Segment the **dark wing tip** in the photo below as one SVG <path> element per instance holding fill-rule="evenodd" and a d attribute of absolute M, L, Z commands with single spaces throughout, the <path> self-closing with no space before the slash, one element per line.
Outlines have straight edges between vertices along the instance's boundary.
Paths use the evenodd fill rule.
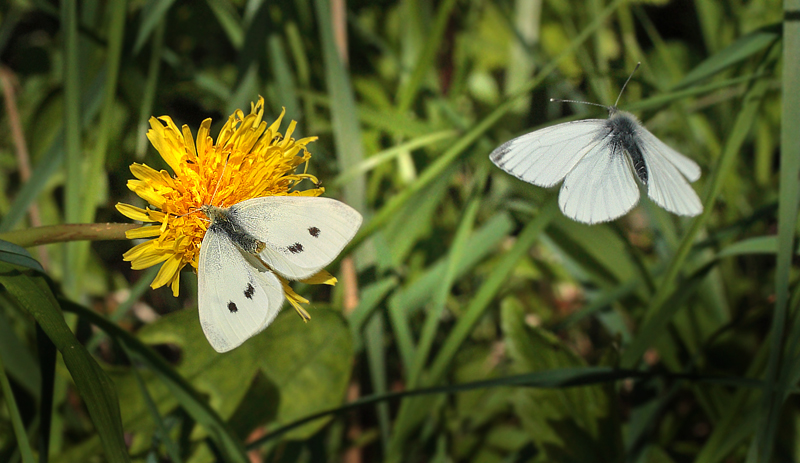
<path fill-rule="evenodd" d="M 501 145 L 490 153 L 489 157 L 492 162 L 499 166 L 503 163 L 503 158 L 511 151 L 511 147 L 513 140 L 509 140 Z"/>

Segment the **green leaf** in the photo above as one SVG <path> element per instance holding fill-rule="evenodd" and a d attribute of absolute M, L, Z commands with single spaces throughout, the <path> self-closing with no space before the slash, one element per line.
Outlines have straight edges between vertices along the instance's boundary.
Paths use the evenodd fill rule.
<path fill-rule="evenodd" d="M 158 24 L 162 22 L 165 18 L 172 5 L 174 4 L 175 0 L 149 0 L 142 10 L 140 18 L 140 24 L 135 41 L 133 53 L 137 55 Z"/>
<path fill-rule="evenodd" d="M 11 242 L 0 240 L 0 261 L 8 263 L 16 266 L 23 267 L 41 272 L 44 272 L 44 270 L 39 262 L 33 258 L 27 250 Z"/>

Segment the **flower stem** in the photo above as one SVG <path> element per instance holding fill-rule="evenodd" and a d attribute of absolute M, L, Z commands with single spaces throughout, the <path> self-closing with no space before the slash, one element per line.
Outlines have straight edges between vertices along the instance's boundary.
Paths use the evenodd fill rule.
<path fill-rule="evenodd" d="M 65 224 L 36 227 L 8 232 L 0 234 L 0 239 L 25 247 L 29 247 L 61 242 L 90 240 L 88 241 L 119 240 L 127 239 L 124 232 L 142 226 L 138 224 L 108 223 L 93 223 L 89 224 Z"/>

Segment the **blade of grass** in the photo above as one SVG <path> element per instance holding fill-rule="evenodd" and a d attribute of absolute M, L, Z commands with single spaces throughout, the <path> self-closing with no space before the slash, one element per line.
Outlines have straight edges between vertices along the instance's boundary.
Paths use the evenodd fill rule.
<path fill-rule="evenodd" d="M 678 90 L 692 85 L 699 81 L 710 77 L 737 63 L 749 58 L 773 45 L 781 36 L 780 25 L 769 25 L 743 36 L 724 49 L 706 59 L 684 76 L 677 84 L 673 86 L 673 90 Z"/>
<path fill-rule="evenodd" d="M 85 178 L 80 182 L 83 196 L 83 203 L 79 216 L 79 223 L 89 223 L 94 222 L 96 213 L 96 206 L 100 199 L 100 195 L 103 185 L 104 171 L 114 109 L 117 85 L 122 51 L 127 4 L 127 0 L 119 0 L 112 3 L 109 10 L 110 14 L 109 33 L 106 55 L 106 78 L 103 88 L 103 102 L 94 150 L 91 157 Z M 82 274 L 88 259 L 90 241 L 73 244 L 76 255 L 75 267 L 71 267 L 73 273 Z"/>
<path fill-rule="evenodd" d="M 336 48 L 336 40 L 334 36 L 331 13 L 331 6 L 328 0 L 314 0 L 325 67 L 325 75 L 327 86 L 331 99 L 331 117 L 333 125 L 333 132 L 338 166 L 340 171 L 344 172 L 361 163 L 363 159 L 363 148 L 355 101 L 349 75 L 342 58 Z M 344 186 L 344 199 L 346 203 L 363 213 L 366 209 L 366 202 L 365 193 L 366 185 L 363 176 L 353 179 Z"/>
<path fill-rule="evenodd" d="M 412 388 L 416 387 L 419 383 L 423 369 L 426 365 L 435 336 L 437 327 L 445 308 L 447 298 L 455 281 L 459 264 L 467 250 L 466 245 L 471 234 L 480 203 L 479 199 L 475 198 L 468 203 L 448 253 L 444 276 L 438 283 L 437 288 L 433 295 L 431 308 L 426 313 L 426 317 L 416 350 L 413 363 L 407 377 L 407 387 Z"/>
<path fill-rule="evenodd" d="M 294 120 L 298 121 L 297 133 L 302 135 L 304 125 L 300 124 L 303 118 L 301 109 L 291 68 L 285 51 L 285 47 L 282 37 L 278 34 L 273 33 L 267 38 L 268 52 L 268 59 L 271 65 L 270 68 L 274 76 L 276 94 L 280 96 L 281 100 L 280 104 L 285 107 L 288 115 Z M 279 104 L 276 100 L 275 104 Z"/>
<path fill-rule="evenodd" d="M 13 391 L 7 377 L 2 357 L 0 354 L 0 390 L 2 392 L 16 437 L 17 445 L 24 463 L 35 463 L 36 461 L 27 435 L 27 431 L 22 421 Z"/>
<path fill-rule="evenodd" d="M 632 370 L 627 370 L 608 367 L 582 367 L 578 368 L 563 368 L 465 383 L 443 386 L 422 388 L 378 395 L 371 395 L 335 408 L 319 412 L 283 426 L 246 445 L 248 450 L 256 449 L 290 431 L 307 423 L 332 414 L 339 414 L 379 402 L 395 400 L 410 397 L 437 394 L 448 394 L 494 387 L 507 387 L 511 386 L 548 389 L 576 387 L 613 382 L 629 379 L 646 380 L 661 377 L 669 379 L 681 379 L 703 383 L 724 385 L 734 387 L 756 389 L 761 387 L 760 381 L 737 377 L 733 378 L 679 374 L 662 374 Z"/>
<path fill-rule="evenodd" d="M 725 181 L 729 175 L 739 152 L 755 120 L 763 96 L 770 84 L 765 78 L 755 82 L 745 95 L 743 101 L 718 163 L 712 172 L 705 197 L 702 214 L 693 220 L 671 260 L 664 276 L 659 283 L 642 323 L 642 332 L 659 332 L 664 326 L 648 326 L 652 323 L 668 323 L 670 318 L 661 316 L 661 311 L 671 311 L 672 307 L 667 307 L 663 304 L 675 289 L 675 282 L 692 247 L 696 237 L 711 215 L 713 207 Z M 651 339 L 637 335 L 622 354 L 621 363 L 622 367 L 630 367 L 638 363 L 645 350 L 651 345 Z"/>
<path fill-rule="evenodd" d="M 343 185 L 358 175 L 365 174 L 384 163 L 397 158 L 408 152 L 457 136 L 457 132 L 453 130 L 445 130 L 421 136 L 374 154 L 367 158 L 360 163 L 341 173 L 333 180 L 332 185 L 337 186 Z"/>
<path fill-rule="evenodd" d="M 49 457 L 50 445 L 50 436 L 53 419 L 53 410 L 57 348 L 37 322 L 36 329 L 36 334 L 38 361 L 41 379 L 41 388 L 39 394 L 40 400 L 39 411 L 38 450 L 40 458 L 40 462 L 47 462 Z"/>
<path fill-rule="evenodd" d="M 80 68 L 79 55 L 77 5 L 76 0 L 66 0 L 61 3 L 61 25 L 63 37 L 64 92 L 63 113 L 65 132 L 66 173 L 64 217 L 66 223 L 79 223 L 81 216 L 81 193 L 84 181 L 82 169 L 80 109 Z M 76 272 L 78 245 L 74 243 L 67 243 L 65 247 L 66 255 L 64 261 L 64 290 L 73 297 L 77 296 L 78 272 Z"/>
<path fill-rule="evenodd" d="M 786 324 L 790 274 L 792 265 L 800 189 L 797 178 L 800 173 L 800 134 L 796 129 L 796 124 L 800 119 L 800 26 L 795 17 L 800 8 L 800 0 L 785 0 L 784 5 L 785 19 L 783 23 L 782 96 L 780 163 L 780 181 L 778 219 L 778 249 L 775 276 L 775 304 L 770 331 L 770 352 L 765 380 L 765 389 L 761 405 L 760 422 L 753 445 L 757 449 L 748 456 L 748 461 L 771 461 L 772 453 L 783 403 L 785 399 L 785 392 L 775 387 L 782 372 L 781 357 L 784 339 L 784 328 Z M 800 320 L 795 316 L 794 325 L 800 324 Z M 784 362 L 783 368 L 791 368 Z M 758 456 L 755 460 L 750 456 Z"/>
<path fill-rule="evenodd" d="M 385 354 L 385 342 L 384 337 L 385 329 L 384 316 L 382 312 L 374 312 L 372 316 L 366 323 L 364 335 L 365 348 L 369 367 L 369 371 L 372 388 L 378 394 L 385 394 L 387 390 L 387 372 Z M 387 403 L 378 403 L 376 410 L 378 417 L 381 440 L 382 445 L 384 449 L 388 446 L 390 427 L 389 409 Z"/>
<path fill-rule="evenodd" d="M 231 44 L 236 50 L 240 50 L 245 40 L 245 33 L 242 25 L 242 21 L 237 12 L 233 4 L 227 1 L 221 0 L 207 0 L 208 5 Z"/>
<path fill-rule="evenodd" d="M 398 286 L 398 279 L 392 276 L 382 279 L 363 288 L 360 295 L 359 303 L 355 310 L 348 315 L 348 323 L 353 333 L 354 340 L 357 344 L 360 339 L 359 332 L 364 324 L 381 301 L 383 301 L 388 294 Z"/>
<path fill-rule="evenodd" d="M 166 27 L 166 21 L 162 20 L 156 27 L 151 44 L 152 49 L 150 58 L 145 86 L 141 101 L 138 124 L 135 155 L 137 160 L 141 160 L 144 158 L 148 144 L 146 134 L 149 128 L 148 120 L 152 113 L 161 66 L 162 56 L 164 45 L 164 35 Z"/>
<path fill-rule="evenodd" d="M 440 50 L 445 31 L 449 21 L 451 13 L 456 4 L 456 0 L 446 0 L 440 4 L 431 30 L 427 32 L 425 40 L 425 46 L 419 55 L 416 60 L 416 64 L 410 76 L 400 88 L 397 97 L 397 105 L 399 113 L 405 113 L 411 106 L 423 80 L 435 62 L 436 55 Z"/>
<path fill-rule="evenodd" d="M 467 246 L 470 251 L 459 263 L 456 279 L 465 274 L 493 252 L 497 247 L 514 229 L 515 225 L 509 214 L 505 211 L 501 211 L 485 222 L 482 227 L 470 236 Z M 421 275 L 412 282 L 398 289 L 390 298 L 389 306 L 398 308 L 408 317 L 421 308 L 430 298 L 430 294 L 434 293 L 437 282 L 442 281 L 448 264 L 446 258 L 441 258 L 433 264 Z"/>
<path fill-rule="evenodd" d="M 150 0 L 142 10 L 140 18 L 140 25 L 138 29 L 133 51 L 134 55 L 138 54 L 144 44 L 157 25 L 164 23 L 167 14 L 172 5 L 174 4 L 175 0 Z"/>

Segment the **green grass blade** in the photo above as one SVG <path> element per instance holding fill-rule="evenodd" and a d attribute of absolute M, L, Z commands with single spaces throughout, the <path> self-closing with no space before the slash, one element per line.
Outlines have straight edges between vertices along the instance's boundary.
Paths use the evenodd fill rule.
<path fill-rule="evenodd" d="M 61 5 L 61 25 L 63 33 L 64 93 L 64 113 L 63 117 L 65 130 L 66 175 L 64 217 L 65 223 L 79 223 L 81 218 L 81 194 L 84 180 L 82 167 L 83 163 L 81 148 L 80 99 L 80 73 L 77 4 L 76 0 L 65 0 Z M 65 246 L 66 255 L 64 261 L 64 287 L 68 294 L 76 297 L 78 289 L 78 273 L 76 272 L 78 260 L 78 244 L 68 242 Z"/>
<path fill-rule="evenodd" d="M 749 461 L 771 461 L 774 443 L 783 404 L 785 400 L 785 392 L 775 388 L 783 369 L 790 369 L 791 365 L 781 362 L 787 313 L 790 274 L 792 265 L 800 189 L 797 178 L 800 173 L 800 134 L 796 129 L 796 122 L 800 120 L 800 49 L 800 26 L 793 17 L 800 9 L 800 0 L 786 0 L 784 4 L 785 20 L 783 24 L 782 99 L 779 206 L 778 213 L 778 249 L 775 276 L 775 304 L 770 331 L 770 353 L 765 380 L 765 390 L 761 405 L 760 422 L 754 443 L 758 459 Z M 794 325 L 800 324 L 800 320 L 795 316 Z"/>
<path fill-rule="evenodd" d="M 357 343 L 360 337 L 358 334 L 367 320 L 370 318 L 372 313 L 391 291 L 397 287 L 399 280 L 395 277 L 388 277 L 383 279 L 362 288 L 359 297 L 359 303 L 355 310 L 348 315 L 348 323 L 353 333 L 354 339 Z"/>
<path fill-rule="evenodd" d="M 135 156 L 137 160 L 141 161 L 144 157 L 149 145 L 146 134 L 149 129 L 148 120 L 152 115 L 158 81 L 161 67 L 162 55 L 164 48 L 164 35 L 166 27 L 166 21 L 162 20 L 157 26 L 154 32 L 152 43 L 152 47 L 144 90 L 141 100 L 141 104 L 139 114 L 139 119 L 137 123 L 137 132 Z"/>
<path fill-rule="evenodd" d="M 373 390 L 378 394 L 384 394 L 388 391 L 387 380 L 386 351 L 385 344 L 385 324 L 382 312 L 374 312 L 372 316 L 367 322 L 365 328 L 364 338 L 370 377 Z M 388 405 L 385 403 L 378 403 L 376 411 L 378 419 L 382 445 L 384 450 L 388 444 L 390 431 L 390 417 Z"/>
<path fill-rule="evenodd" d="M 514 230 L 514 223 L 509 214 L 503 211 L 498 213 L 488 220 L 476 231 L 470 236 L 467 247 L 471 251 L 460 261 L 456 278 L 460 278 L 493 252 L 502 240 Z M 418 278 L 397 290 L 390 298 L 389 306 L 398 308 L 408 315 L 415 312 L 428 302 L 438 282 L 443 280 L 448 263 L 446 259 L 442 258 L 433 264 Z"/>
<path fill-rule="evenodd" d="M 603 366 L 595 367 L 574 367 L 554 369 L 459 384 L 415 389 L 378 395 L 367 396 L 341 406 L 313 414 L 274 430 L 265 436 L 247 445 L 248 450 L 256 449 L 268 442 L 296 428 L 325 416 L 342 413 L 379 402 L 411 397 L 438 394 L 447 394 L 494 387 L 522 387 L 556 389 L 585 386 L 619 381 L 627 379 L 647 379 L 659 377 L 657 373 L 621 369 Z M 757 390 L 761 385 L 759 381 L 736 377 L 732 378 L 675 374 L 665 374 L 665 378 L 691 380 L 699 383 L 716 384 Z"/>
<path fill-rule="evenodd" d="M 29 271 L 21 271 L 5 263 L 0 263 L 0 282 L 21 307 L 31 314 L 60 352 L 65 363 L 85 404 L 105 450 L 107 461 L 114 462 L 128 462 L 127 448 L 124 441 L 118 400 L 114 383 L 75 337 L 65 322 L 58 303 L 44 278 Z"/>
<path fill-rule="evenodd" d="M 698 65 L 688 73 L 672 89 L 678 90 L 692 85 L 701 80 L 706 79 L 766 49 L 776 43 L 781 38 L 780 25 L 770 25 L 759 29 L 740 38 L 727 47 L 708 58 Z"/>
<path fill-rule="evenodd" d="M 445 31 L 451 15 L 452 11 L 456 4 L 456 0 L 446 0 L 440 4 L 431 30 L 426 33 L 424 48 L 416 59 L 415 66 L 410 76 L 400 88 L 397 98 L 397 106 L 400 113 L 406 112 L 411 106 L 423 80 L 435 63 L 436 55 L 440 50 Z"/>
<path fill-rule="evenodd" d="M 83 202 L 78 221 L 82 223 L 90 223 L 95 221 L 96 207 L 100 199 L 106 163 L 106 157 L 115 106 L 117 85 L 122 52 L 127 4 L 125 0 L 114 1 L 109 10 L 110 14 L 108 43 L 106 51 L 106 78 L 103 88 L 103 102 L 94 150 L 92 154 L 86 174 L 81 186 Z M 71 271 L 78 274 L 82 274 L 88 259 L 90 242 L 87 241 L 75 244 L 76 259 L 75 266 Z"/>
<path fill-rule="evenodd" d="M 358 121 L 355 101 L 348 71 L 337 50 L 333 29 L 331 13 L 331 6 L 329 0 L 314 0 L 325 67 L 325 77 L 327 88 L 331 98 L 331 116 L 333 127 L 334 142 L 339 170 L 344 172 L 361 163 L 364 157 L 360 126 Z M 344 201 L 357 210 L 364 212 L 366 208 L 366 184 L 363 176 L 353 179 L 344 186 Z"/>
<path fill-rule="evenodd" d="M 447 298 L 455 281 L 459 264 L 466 253 L 468 239 L 471 234 L 480 203 L 478 199 L 472 199 L 466 208 L 447 255 L 447 265 L 443 277 L 438 283 L 436 291 L 433 293 L 432 306 L 426 313 L 426 318 L 417 347 L 413 364 L 408 373 L 407 380 L 408 387 L 413 388 L 418 385 L 423 369 L 426 365 L 435 336 L 438 325 L 445 308 Z"/>
<path fill-rule="evenodd" d="M 29 252 L 24 248 L 13 243 L 6 241 L 0 240 L 0 261 L 7 262 L 19 266 L 43 272 L 44 270 L 39 262 L 33 258 Z"/>
<path fill-rule="evenodd" d="M 286 114 L 292 119 L 298 121 L 298 133 L 304 133 L 300 124 L 303 118 L 302 109 L 299 101 L 292 71 L 285 49 L 283 38 L 278 34 L 272 34 L 267 38 L 268 52 L 267 57 L 271 65 L 270 68 L 274 76 L 275 82 L 275 94 L 280 97 L 280 101 L 274 101 L 275 105 L 280 105 L 286 108 Z"/>
<path fill-rule="evenodd" d="M 242 26 L 242 21 L 232 3 L 224 0 L 207 0 L 207 3 L 227 37 L 233 47 L 238 50 L 242 48 L 245 40 L 245 32 Z"/>
<path fill-rule="evenodd" d="M 53 407 L 54 397 L 57 351 L 56 347 L 37 322 L 36 329 L 36 338 L 37 344 L 38 362 L 41 380 L 41 389 L 39 393 L 40 400 L 39 413 L 39 430 L 38 449 L 40 457 L 40 462 L 46 462 L 49 456 L 52 422 L 53 424 Z"/>
<path fill-rule="evenodd" d="M 139 53 L 144 44 L 158 25 L 164 22 L 167 14 L 176 0 L 150 0 L 142 10 L 140 18 L 140 25 L 138 29 L 133 51 L 134 55 Z"/>
<path fill-rule="evenodd" d="M 22 421 L 10 383 L 7 378 L 2 356 L 0 354 L 0 390 L 2 392 L 16 437 L 17 445 L 24 463 L 35 463 L 36 461 L 27 435 L 27 431 Z"/>
<path fill-rule="evenodd" d="M 358 164 L 341 173 L 333 180 L 332 185 L 337 186 L 343 185 L 359 175 L 365 174 L 384 163 L 398 158 L 408 152 L 457 136 L 457 132 L 452 130 L 446 130 L 423 135 L 380 152 L 372 155 Z"/>

